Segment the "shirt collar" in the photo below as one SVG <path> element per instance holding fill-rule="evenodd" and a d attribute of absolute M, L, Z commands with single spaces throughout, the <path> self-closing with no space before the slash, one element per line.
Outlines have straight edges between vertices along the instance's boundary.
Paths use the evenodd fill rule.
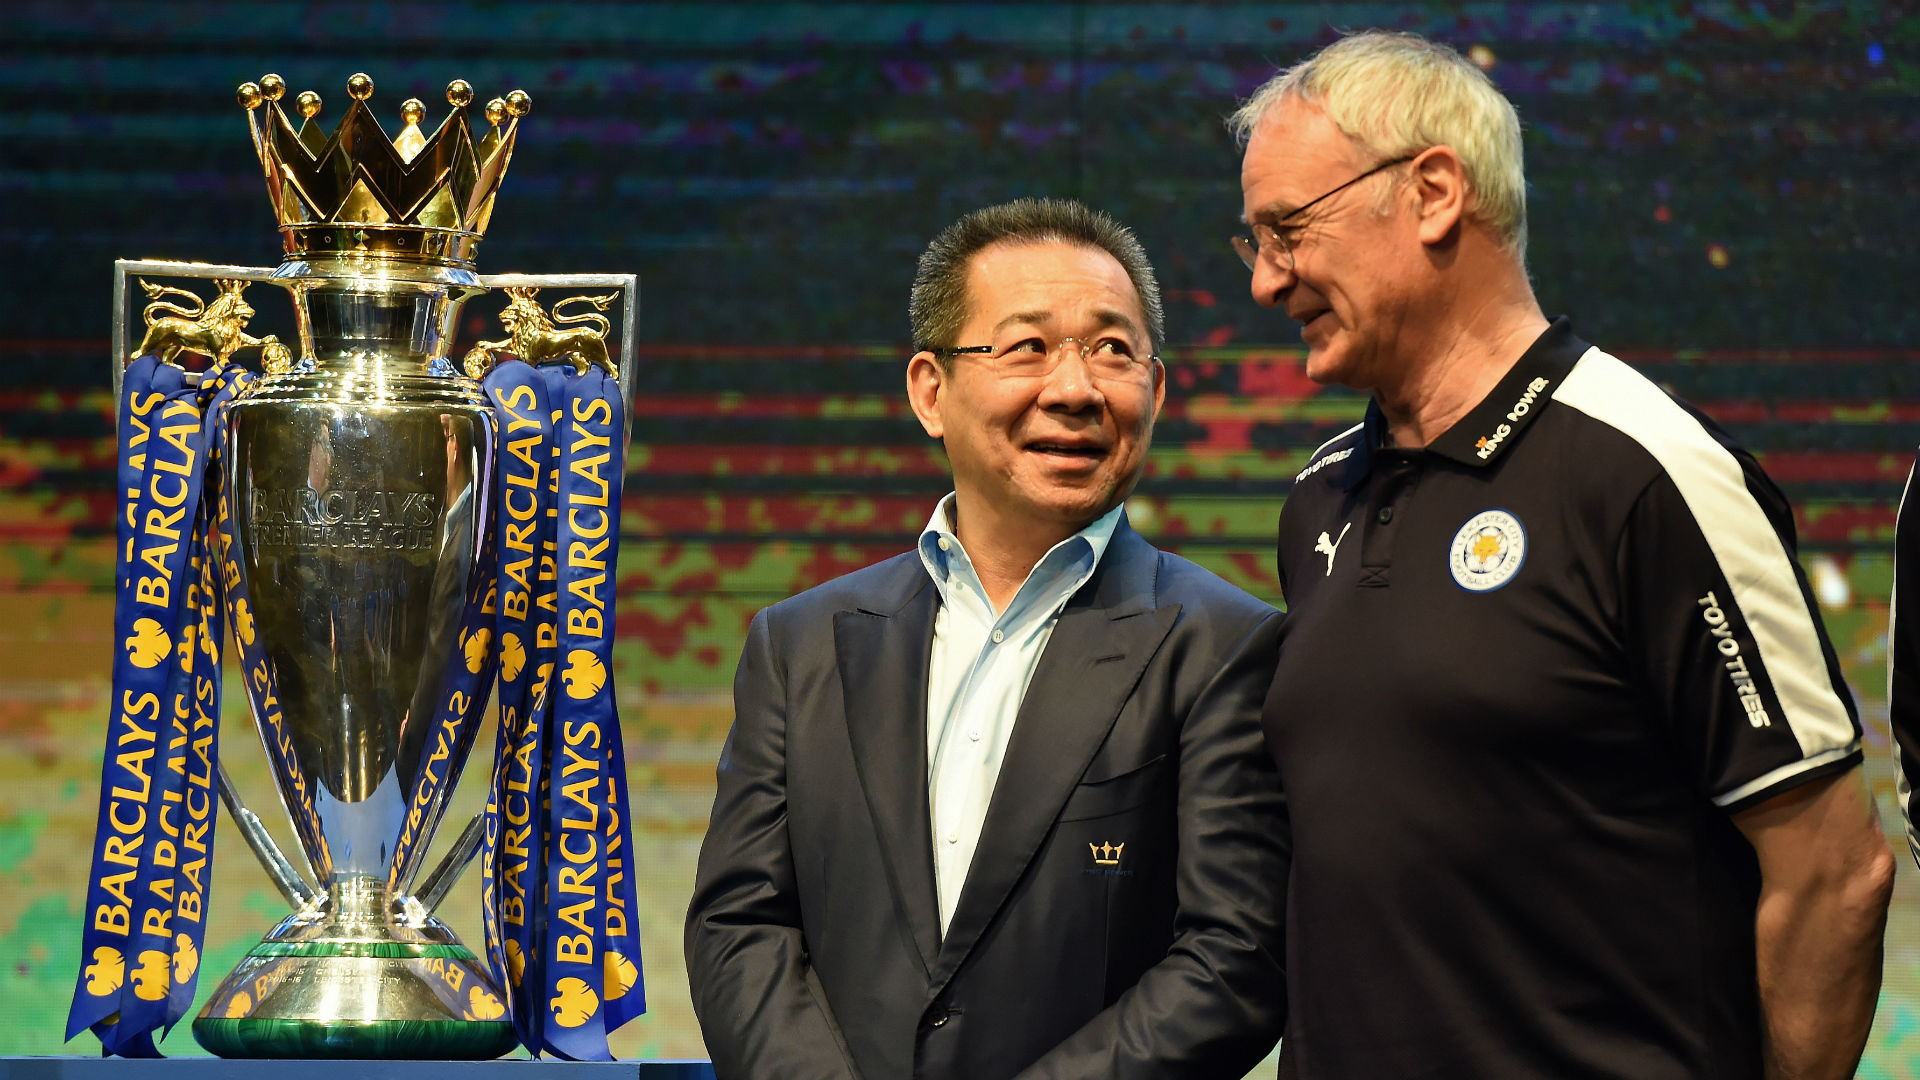
<path fill-rule="evenodd" d="M 952 527 L 952 513 L 958 494 L 949 492 L 937 505 L 919 539 L 918 550 L 923 564 L 944 599 L 956 561 L 971 576 L 973 572 L 970 560 Z M 1122 503 L 1071 536 L 1054 545 L 1035 566 L 1034 573 L 1057 564 L 1065 552 L 1080 550 L 1091 556 L 1086 565 L 1087 575 L 1097 566 L 1109 545 L 1124 511 Z"/>
<path fill-rule="evenodd" d="M 1428 445 L 1426 450 L 1470 467 L 1482 468 L 1493 464 L 1511 448 L 1540 414 L 1551 404 L 1553 393 L 1590 346 L 1573 334 L 1571 320 L 1563 315 L 1552 322 L 1480 403 Z M 1349 462 L 1343 485 L 1349 489 L 1358 485 L 1369 472 L 1375 451 L 1387 445 L 1387 423 L 1376 399 L 1369 401 L 1359 442 Z"/>

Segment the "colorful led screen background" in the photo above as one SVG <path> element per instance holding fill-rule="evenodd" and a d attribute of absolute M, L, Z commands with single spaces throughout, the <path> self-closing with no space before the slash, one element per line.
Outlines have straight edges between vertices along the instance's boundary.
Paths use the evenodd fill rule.
<path fill-rule="evenodd" d="M 906 291 L 917 251 L 962 211 L 1022 194 L 1074 195 L 1135 225 L 1159 268 L 1169 305 L 1171 394 L 1132 519 L 1149 537 L 1276 601 L 1270 549 L 1275 515 L 1306 452 L 1359 415 L 1361 398 L 1307 382 L 1293 325 L 1253 305 L 1225 238 L 1238 224 L 1237 156 L 1220 118 L 1274 68 L 1331 39 L 1333 26 L 1412 28 L 1470 50 L 1519 106 L 1526 127 L 1534 277 L 1545 308 L 1704 408 L 1754 451 L 1793 499 L 1806 562 L 1869 728 L 1870 775 L 1894 833 L 1883 663 L 1895 504 L 1920 437 L 1919 319 L 1911 286 L 1920 15 L 1892 4 L 1099 4 L 129 3 L 31 0 L 10 5 L 0 37 L 0 1011 L 9 1015 L 0 1053 L 55 1053 L 77 962 L 81 884 L 93 823 L 109 663 L 112 438 L 107 339 L 113 257 L 272 264 L 278 244 L 233 86 L 273 70 L 339 117 L 349 73 L 373 75 L 375 111 L 397 131 L 400 100 L 419 95 L 437 123 L 446 82 L 462 76 L 484 97 L 522 86 L 535 101 L 480 256 L 483 271 L 640 273 L 640 356 L 619 576 L 617 665 L 640 845 L 651 1014 L 616 1039 L 622 1055 L 700 1055 L 680 957 L 680 924 L 726 725 L 731 670 L 750 615 L 763 604 L 907 547 L 946 484 L 939 450 L 922 436 L 902 401 Z M 1920 1075 L 1920 893 L 1901 841 L 1903 872 L 1867 1077 Z M 225 825 L 205 968 L 225 972 L 280 912 L 281 903 Z M 239 697 L 228 701 L 227 761 L 264 812 L 269 783 Z M 467 882 L 452 909 L 454 924 L 477 941 L 477 889 Z M 257 286 L 255 332 L 284 324 L 285 301 Z M 474 305 L 462 339 L 490 331 L 491 307 Z M 167 1051 L 199 1052 L 180 1030 Z"/>

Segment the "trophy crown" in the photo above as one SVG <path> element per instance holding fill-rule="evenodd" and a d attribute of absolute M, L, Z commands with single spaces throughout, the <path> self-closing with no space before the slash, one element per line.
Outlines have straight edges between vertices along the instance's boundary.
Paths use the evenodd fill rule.
<path fill-rule="evenodd" d="M 321 96 L 309 90 L 297 95 L 298 129 L 281 104 L 286 83 L 273 73 L 239 87 L 238 100 L 245 110 L 289 257 L 370 256 L 470 265 L 474 247 L 484 233 L 514 146 L 518 123 L 531 109 L 531 97 L 517 89 L 484 108 L 488 131 L 476 141 L 467 119 L 474 92 L 465 80 L 454 80 L 446 90 L 451 112 L 429 136 L 420 129 L 426 110 L 420 99 L 408 99 L 401 108 L 402 130 L 390 139 L 367 104 L 376 89 L 370 76 L 357 72 L 347 82 L 349 105 L 330 136 L 320 129 Z"/>

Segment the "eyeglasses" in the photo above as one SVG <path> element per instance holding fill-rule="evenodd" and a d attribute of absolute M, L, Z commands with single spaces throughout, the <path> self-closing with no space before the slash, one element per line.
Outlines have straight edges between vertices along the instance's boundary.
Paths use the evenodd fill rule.
<path fill-rule="evenodd" d="M 1311 200 L 1278 219 L 1274 224 L 1255 223 L 1251 235 L 1240 235 L 1229 238 L 1234 250 L 1249 270 L 1255 269 L 1262 254 L 1272 251 L 1284 269 L 1292 271 L 1294 267 L 1294 250 L 1305 224 L 1302 220 L 1288 223 L 1290 219 L 1297 219 L 1309 209 L 1354 185 L 1388 168 L 1411 161 L 1416 155 L 1407 155 L 1383 162 Z"/>
<path fill-rule="evenodd" d="M 961 347 L 944 350 L 945 356 L 976 355 L 984 357 L 997 374 L 1006 378 L 1028 378 L 1048 375 L 1055 369 L 1071 343 L 1096 377 L 1111 379 L 1133 378 L 1148 370 L 1160 357 L 1151 353 L 1142 355 L 1123 339 L 1108 337 L 1092 342 L 1073 337 L 1064 337 L 1049 348 L 1038 338 L 1030 337 L 1006 346 L 988 345 Z"/>

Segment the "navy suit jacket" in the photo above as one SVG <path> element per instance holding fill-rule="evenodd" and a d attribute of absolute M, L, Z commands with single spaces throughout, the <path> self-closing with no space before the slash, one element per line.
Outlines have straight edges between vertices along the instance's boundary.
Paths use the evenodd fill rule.
<path fill-rule="evenodd" d="M 685 929 L 693 1004 L 722 1080 L 1059 1077 L 1240 1077 L 1276 1042 L 1285 1014 L 1282 929 L 1285 858 L 1282 795 L 1260 731 L 1261 705 L 1275 666 L 1280 613 L 1182 558 L 1155 550 L 1122 520 L 1096 572 L 1065 607 L 1024 697 L 955 914 L 944 937 L 938 925 L 928 794 L 926 685 L 937 590 L 913 551 L 827 583 L 760 612 L 753 621 L 734 684 L 736 718 L 718 768 L 718 790 Z"/>

